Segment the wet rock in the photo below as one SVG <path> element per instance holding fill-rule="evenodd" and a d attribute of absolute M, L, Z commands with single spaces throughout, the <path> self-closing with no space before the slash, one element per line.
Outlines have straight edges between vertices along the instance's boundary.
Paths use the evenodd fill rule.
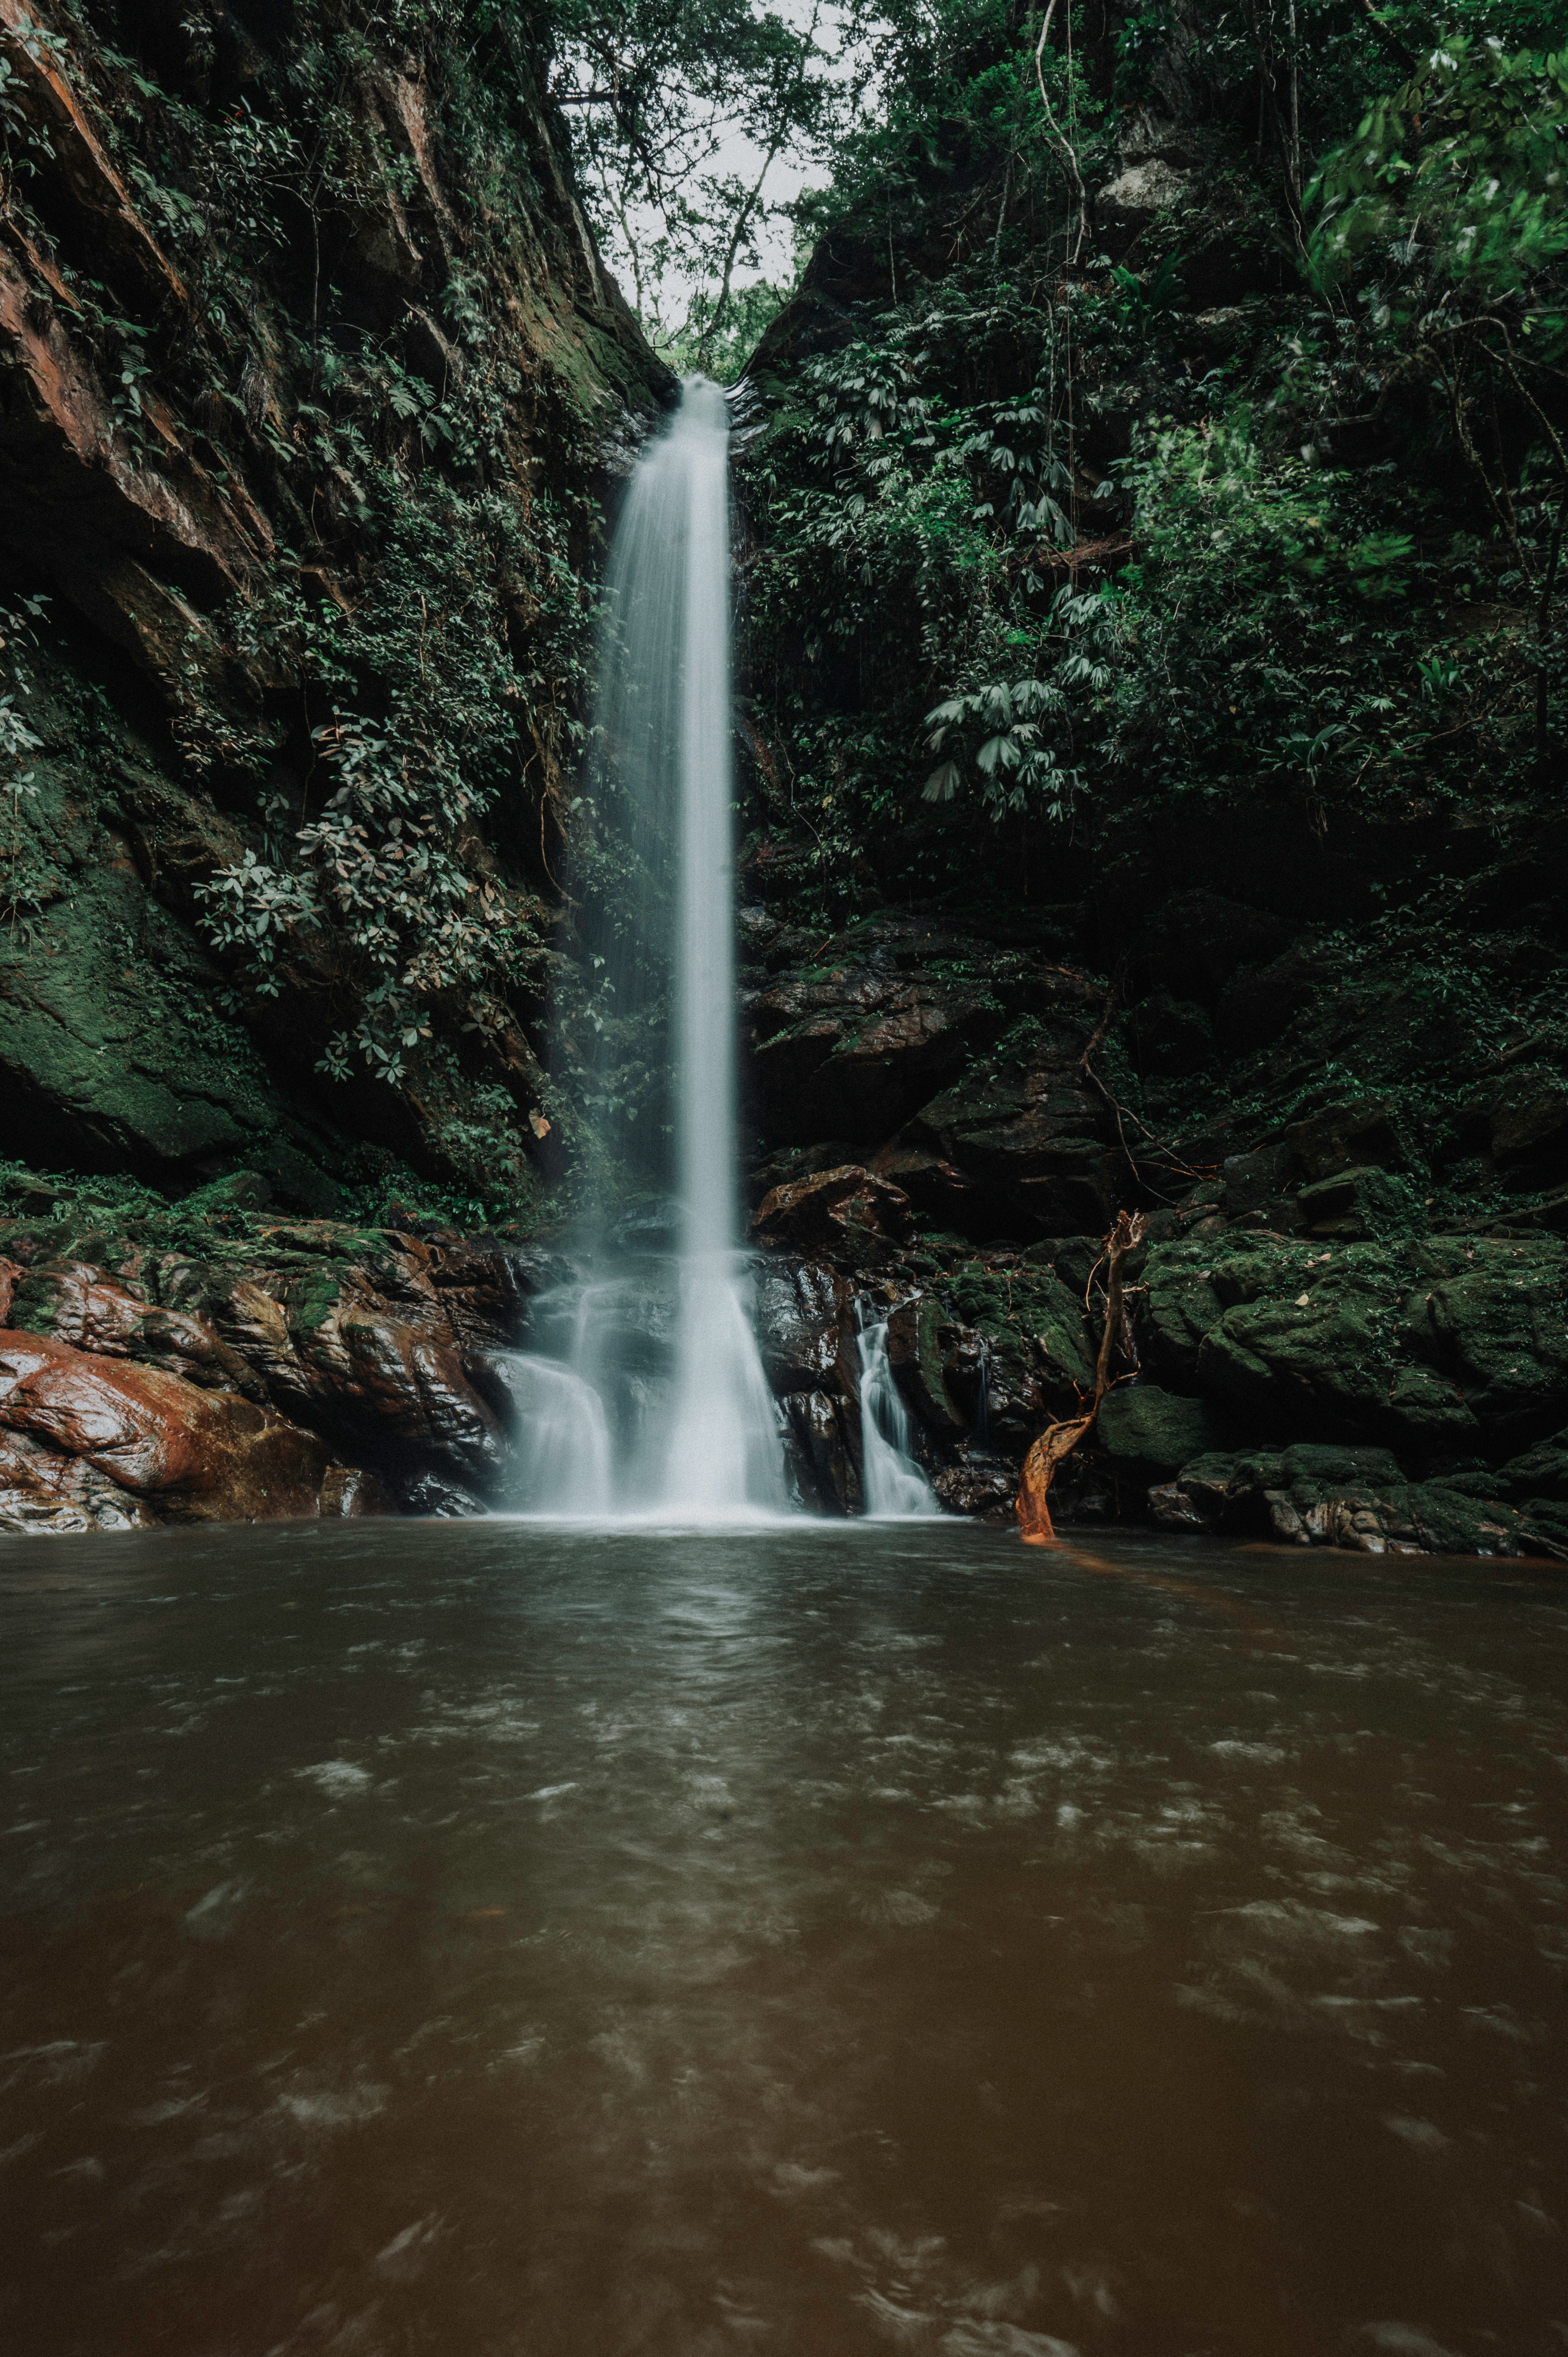
<path fill-rule="evenodd" d="M 784 1404 L 809 1477 L 816 1504 L 822 1512 L 848 1515 L 859 1512 L 863 1500 L 858 1469 L 850 1442 L 850 1421 L 855 1413 L 826 1391 L 791 1394 Z"/>
<path fill-rule="evenodd" d="M 1176 1482 L 1151 1485 L 1145 1498 L 1150 1519 L 1158 1526 L 1174 1532 L 1201 1534 L 1208 1533 L 1213 1527 L 1193 1499 Z"/>
<path fill-rule="evenodd" d="M 680 1251 L 684 1224 L 683 1209 L 676 1198 L 662 1198 L 637 1204 L 621 1214 L 609 1229 L 607 1242 L 615 1253 L 666 1254 Z"/>
<path fill-rule="evenodd" d="M 416 1517 L 459 1519 L 481 1516 L 488 1511 L 483 1500 L 475 1491 L 439 1473 L 425 1471 L 392 1480 L 391 1485 L 401 1512 Z"/>
<path fill-rule="evenodd" d="M 776 1189 L 765 1198 L 753 1218 L 753 1232 L 763 1243 L 855 1250 L 899 1239 L 908 1232 L 912 1216 L 908 1200 L 900 1189 L 875 1177 L 859 1165 L 848 1165 Z"/>
<path fill-rule="evenodd" d="M 128 1358 L 156 1366 L 209 1389 L 235 1391 L 258 1402 L 266 1399 L 265 1383 L 239 1352 L 224 1340 L 209 1319 L 150 1302 L 91 1265 L 70 1261 L 32 1267 L 15 1287 L 9 1322 L 18 1329 L 51 1337 L 76 1349 L 106 1356 Z"/>
<path fill-rule="evenodd" d="M 278 1392 L 305 1420 L 383 1468 L 405 1475 L 418 1466 L 466 1489 L 497 1479 L 506 1456 L 496 1416 L 466 1378 L 455 1337 L 397 1315 L 357 1272 L 325 1269 L 291 1282 L 284 1303 L 295 1368 L 281 1374 Z"/>
<path fill-rule="evenodd" d="M 392 1490 L 373 1472 L 366 1469 L 329 1464 L 322 1480 L 319 1509 L 322 1519 L 334 1519 L 396 1515 L 402 1510 Z"/>
<path fill-rule="evenodd" d="M 53 1448 L 25 1431 L 0 1428 L 0 1531 L 29 1534 L 66 1534 L 94 1529 L 115 1530 L 156 1526 L 157 1519 L 141 1498 L 99 1471 L 84 1458 Z"/>
<path fill-rule="evenodd" d="M 973 1227 L 976 1203 L 981 1199 L 973 1178 L 932 1149 L 907 1142 L 895 1142 L 880 1149 L 868 1162 L 873 1173 L 905 1191 L 920 1222 L 963 1234 Z"/>
<path fill-rule="evenodd" d="M 482 1237 L 446 1245 L 432 1253 L 430 1274 L 439 1305 L 458 1343 L 465 1348 L 513 1348 L 524 1336 L 532 1295 L 538 1289 L 532 1264 L 497 1240 Z"/>
<path fill-rule="evenodd" d="M 840 1347 L 840 1327 L 845 1306 L 843 1283 L 828 1265 L 815 1260 L 765 1267 L 757 1275 L 755 1297 L 756 1330 L 763 1364 L 775 1391 L 779 1394 L 820 1390 L 831 1378 Z"/>
<path fill-rule="evenodd" d="M 0 1425 L 78 1458 L 122 1488 L 155 1501 L 161 1520 L 253 1520 L 317 1513 L 328 1455 L 318 1438 L 236 1394 L 207 1391 L 156 1368 L 81 1352 L 50 1339 L 12 1330 L 0 1333 Z"/>
<path fill-rule="evenodd" d="M 1097 1445 L 1111 1461 L 1112 1469 L 1148 1481 L 1176 1472 L 1184 1465 L 1215 1448 L 1219 1437 L 1212 1411 L 1202 1399 L 1177 1395 L 1149 1383 L 1139 1382 L 1113 1388 L 1102 1400 L 1096 1424 Z"/>
<path fill-rule="evenodd" d="M 750 1197 L 755 1205 L 779 1187 L 792 1185 L 808 1178 L 856 1162 L 855 1149 L 848 1140 L 832 1139 L 804 1146 L 781 1148 L 755 1166 L 749 1175 Z M 897 1172 L 884 1172 L 877 1162 L 874 1175 L 888 1176 L 897 1182 Z"/>
<path fill-rule="evenodd" d="M 888 1365 L 905 1402 L 920 1424 L 937 1438 L 950 1440 L 969 1431 L 971 1420 L 950 1390 L 944 1366 L 944 1344 L 951 1332 L 940 1300 L 927 1294 L 893 1309 L 887 1320 Z"/>
<path fill-rule="evenodd" d="M 1047 1421 L 1078 1412 L 1094 1387 L 1094 1360 L 1086 1335 L 1081 1299 L 1050 1269 L 1024 1265 L 1004 1269 L 980 1263 L 952 1272 L 946 1294 L 958 1320 L 984 1333 L 988 1346 L 988 1422 L 993 1440 L 1025 1448 Z M 956 1387 L 957 1362 L 950 1371 L 950 1383 Z"/>
<path fill-rule="evenodd" d="M 939 1467 L 931 1475 L 932 1486 L 944 1510 L 952 1514 L 995 1521 L 1011 1521 L 1018 1479 L 1017 1466 L 1012 1461 L 974 1448 L 961 1449 L 953 1462 Z"/>

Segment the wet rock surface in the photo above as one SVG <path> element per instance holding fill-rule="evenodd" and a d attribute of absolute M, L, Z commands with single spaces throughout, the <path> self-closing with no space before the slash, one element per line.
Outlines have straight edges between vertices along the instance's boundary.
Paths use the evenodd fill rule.
<path fill-rule="evenodd" d="M 1143 1206 L 1147 1237 L 1131 1261 L 1111 1389 L 1058 1492 L 1064 1516 L 1124 1515 L 1181 1530 L 1240 1530 L 1297 1544 L 1558 1555 L 1564 1526 L 1551 1438 L 1568 1420 L 1568 1251 L 1552 1187 L 1564 1071 L 1537 1050 L 1478 1090 L 1469 1121 L 1505 1215 L 1493 1223 L 1437 1222 L 1445 1201 L 1431 1135 L 1393 1078 L 1411 1039 L 1399 997 L 1348 999 L 1326 958 L 1283 942 L 1283 920 L 1225 897 L 1176 893 L 1130 970 L 1131 1009 L 1108 1013 L 1102 985 L 1041 950 L 1013 950 L 926 917 L 885 917 L 814 939 L 755 909 L 742 926 L 756 986 L 747 1004 L 760 1145 L 755 1180 L 764 1355 L 789 1414 L 801 1495 L 843 1512 L 854 1448 L 854 1335 L 867 1314 L 889 1318 L 889 1356 L 920 1458 L 947 1512 L 998 1514 L 1030 1439 L 1090 1404 L 1103 1325 L 1101 1242 L 1119 1206 Z M 1341 1084 L 1259 1135 L 1229 1116 L 1158 1136 L 1142 1113 L 1164 1087 L 1208 1090 L 1222 1060 L 1309 1021 L 1368 1034 L 1364 1087 Z M 1542 1182 L 1544 1196 L 1510 1207 L 1513 1169 Z"/>
<path fill-rule="evenodd" d="M 146 1522 L 484 1511 L 504 1481 L 508 1452 L 506 1394 L 485 1381 L 485 1352 L 520 1340 L 533 1295 L 556 1266 L 548 1256 L 489 1238 L 429 1242 L 412 1233 L 324 1221 L 288 1221 L 237 1207 L 114 1215 L 63 1190 L 46 1216 L 0 1220 L 0 1528 L 38 1530 L 134 1527 Z"/>

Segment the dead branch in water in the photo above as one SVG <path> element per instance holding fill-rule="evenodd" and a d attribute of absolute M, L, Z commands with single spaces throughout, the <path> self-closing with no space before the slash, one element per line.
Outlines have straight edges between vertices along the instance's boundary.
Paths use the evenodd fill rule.
<path fill-rule="evenodd" d="M 1122 1211 L 1103 1244 L 1108 1283 L 1106 1307 L 1095 1372 L 1095 1389 L 1091 1404 L 1083 1414 L 1054 1423 L 1033 1443 L 1025 1462 L 1015 1505 L 1022 1538 L 1028 1544 L 1047 1544 L 1055 1537 L 1048 1507 L 1048 1491 L 1058 1465 L 1074 1449 L 1094 1423 L 1104 1397 L 1113 1384 L 1111 1368 L 1119 1335 L 1124 1342 L 1122 1266 L 1126 1255 L 1142 1242 L 1146 1223 L 1145 1215 Z"/>

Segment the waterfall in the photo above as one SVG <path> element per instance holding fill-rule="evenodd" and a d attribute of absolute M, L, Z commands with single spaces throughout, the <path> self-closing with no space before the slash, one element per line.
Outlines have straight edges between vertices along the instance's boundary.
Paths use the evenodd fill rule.
<path fill-rule="evenodd" d="M 928 1480 L 913 1458 L 911 1426 L 889 1364 L 886 1318 L 869 1326 L 862 1325 L 858 1338 L 862 1426 L 862 1477 L 865 1515 L 875 1519 L 908 1519 L 938 1515 L 942 1512 Z"/>
<path fill-rule="evenodd" d="M 611 549 L 600 653 L 591 844 L 580 859 L 581 931 L 596 992 L 565 1049 L 585 1078 L 601 1189 L 626 1173 L 677 1196 L 676 1255 L 629 1272 L 607 1244 L 604 1211 L 593 1246 L 595 1315 L 582 1317 L 566 1368 L 610 1405 L 615 1510 L 706 1522 L 785 1511 L 779 1420 L 751 1327 L 746 1274 L 738 1246 L 728 454 L 731 420 L 723 389 L 692 378 L 669 426 L 650 442 L 633 471 Z M 648 1375 L 638 1302 L 658 1282 L 673 1290 L 664 1373 Z"/>
<path fill-rule="evenodd" d="M 494 1365 L 512 1402 L 517 1437 L 512 1450 L 509 1502 L 514 1511 L 560 1518 L 600 1518 L 609 1512 L 612 1499 L 611 1447 L 602 1397 L 580 1373 L 554 1360 L 514 1351 L 495 1356 Z"/>

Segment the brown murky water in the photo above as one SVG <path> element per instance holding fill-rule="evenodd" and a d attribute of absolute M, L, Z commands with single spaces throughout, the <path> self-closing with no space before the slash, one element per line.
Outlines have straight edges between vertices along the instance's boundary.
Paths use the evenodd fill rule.
<path fill-rule="evenodd" d="M 1307 2357 L 1307 2352 L 1561 2352 L 1568 2343 L 1568 1947 L 1562 1875 L 1568 1768 L 1568 1583 L 1545 1568 L 1293 1556 L 1125 1537 L 1045 1553 L 951 1523 L 684 1536 L 432 1524 L 245 1529 L 0 1544 L 0 2343 L 10 2357 Z"/>

